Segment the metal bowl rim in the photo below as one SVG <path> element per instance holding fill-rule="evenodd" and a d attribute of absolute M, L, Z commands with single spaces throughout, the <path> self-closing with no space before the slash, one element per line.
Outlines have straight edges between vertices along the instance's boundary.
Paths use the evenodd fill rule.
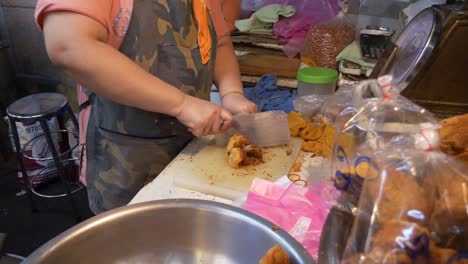
<path fill-rule="evenodd" d="M 295 258 L 305 260 L 309 263 L 315 263 L 311 256 L 303 246 L 288 233 L 282 229 L 275 230 L 271 229 L 278 226 L 271 222 L 257 215 L 247 211 L 241 208 L 226 204 L 207 200 L 191 199 L 165 199 L 154 201 L 144 202 L 125 206 L 109 211 L 93 217 L 67 230 L 53 238 L 38 248 L 30 255 L 26 259 L 24 263 L 36 263 L 48 255 L 61 245 L 107 222 L 111 222 L 114 219 L 123 218 L 127 215 L 131 215 L 143 211 L 149 211 L 157 209 L 182 208 L 201 209 L 217 213 L 228 214 L 233 217 L 242 221 L 251 223 L 260 228 L 263 232 L 268 233 L 277 238 L 276 240 L 284 242 L 290 247 Z"/>

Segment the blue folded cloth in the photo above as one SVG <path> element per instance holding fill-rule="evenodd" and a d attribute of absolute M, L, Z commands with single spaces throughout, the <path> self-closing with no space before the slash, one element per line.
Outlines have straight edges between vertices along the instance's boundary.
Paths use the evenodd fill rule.
<path fill-rule="evenodd" d="M 263 111 L 282 110 L 288 113 L 294 110 L 293 101 L 297 95 L 297 90 L 279 89 L 277 85 L 277 77 L 271 74 L 267 74 L 262 76 L 260 80 L 257 83 L 255 87 L 246 87 L 244 90 L 246 97 L 257 105 L 259 111 Z"/>

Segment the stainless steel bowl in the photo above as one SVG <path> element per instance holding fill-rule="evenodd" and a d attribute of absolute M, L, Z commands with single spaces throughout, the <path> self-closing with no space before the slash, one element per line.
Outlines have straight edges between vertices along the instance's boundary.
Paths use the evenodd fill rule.
<path fill-rule="evenodd" d="M 253 264 L 258 262 L 268 249 L 278 243 L 288 252 L 292 263 L 298 263 L 305 264 L 314 263 L 311 257 L 303 247 L 293 238 L 283 230 L 274 230 L 272 223 L 260 217 L 239 208 L 215 202 L 198 200 L 178 199 L 166 200 L 142 203 L 113 210 L 92 218 L 61 234 L 45 244 L 28 257 L 24 263 L 45 263 L 49 264 L 62 263 L 169 263 L 174 264 L 201 263 L 232 264 L 230 263 Z"/>

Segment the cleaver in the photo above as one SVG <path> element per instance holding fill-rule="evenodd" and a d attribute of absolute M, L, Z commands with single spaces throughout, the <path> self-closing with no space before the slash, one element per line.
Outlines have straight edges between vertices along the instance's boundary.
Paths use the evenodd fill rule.
<path fill-rule="evenodd" d="M 245 114 L 235 115 L 233 118 L 233 122 L 232 127 L 225 132 L 224 133 L 215 135 L 216 146 L 226 146 L 230 137 L 235 134 L 240 134 L 244 136 L 253 144 L 262 147 L 269 147 L 281 145 L 285 145 L 290 143 L 290 132 L 289 132 L 287 116 L 284 111 L 266 111 L 268 112 L 263 112 L 251 114 Z"/>

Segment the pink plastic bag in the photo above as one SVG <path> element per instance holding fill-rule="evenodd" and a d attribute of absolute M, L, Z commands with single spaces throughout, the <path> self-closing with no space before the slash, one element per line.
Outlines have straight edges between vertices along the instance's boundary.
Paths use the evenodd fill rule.
<path fill-rule="evenodd" d="M 337 15 L 340 9 L 339 0 L 244 0 L 243 7 L 245 13 L 254 12 L 267 5 L 274 4 L 290 5 L 294 7 L 296 11 L 294 16 L 288 18 L 284 18 L 275 23 L 273 27 L 273 32 L 282 42 L 287 43 L 283 49 L 286 55 L 291 58 L 296 56 L 303 48 L 305 43 L 307 32 L 311 26 L 331 19 Z"/>
<path fill-rule="evenodd" d="M 322 227 L 331 208 L 338 194 L 332 183 L 328 181 L 323 181 L 304 187 L 298 186 L 291 184 L 287 188 L 271 182 L 259 179 L 255 179 L 251 187 L 246 201 L 244 205 L 244 209 L 263 217 L 277 225 L 288 232 L 302 244 L 312 257 L 317 258 Z"/>

